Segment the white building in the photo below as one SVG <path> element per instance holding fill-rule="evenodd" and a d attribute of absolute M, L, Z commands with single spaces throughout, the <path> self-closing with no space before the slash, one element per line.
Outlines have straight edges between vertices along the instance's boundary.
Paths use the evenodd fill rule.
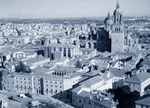
<path fill-rule="evenodd" d="M 131 91 L 138 91 L 139 92 L 141 96 L 145 94 L 144 93 L 146 89 L 146 87 L 150 85 L 150 73 L 144 72 L 140 72 L 142 73 L 137 73 L 137 74 L 132 76 L 128 78 L 123 81 L 123 85 L 125 85 L 129 86 Z"/>

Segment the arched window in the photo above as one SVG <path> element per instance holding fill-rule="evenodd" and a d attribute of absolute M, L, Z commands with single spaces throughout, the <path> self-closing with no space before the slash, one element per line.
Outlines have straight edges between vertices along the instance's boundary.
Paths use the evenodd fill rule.
<path fill-rule="evenodd" d="M 120 22 L 121 24 L 122 17 L 120 14 Z"/>
<path fill-rule="evenodd" d="M 68 52 L 68 57 L 71 57 L 71 49 L 69 47 Z"/>
<path fill-rule="evenodd" d="M 88 47 L 91 48 L 91 43 L 88 43 Z"/>
<path fill-rule="evenodd" d="M 66 57 L 66 48 L 64 48 L 64 57 Z"/>

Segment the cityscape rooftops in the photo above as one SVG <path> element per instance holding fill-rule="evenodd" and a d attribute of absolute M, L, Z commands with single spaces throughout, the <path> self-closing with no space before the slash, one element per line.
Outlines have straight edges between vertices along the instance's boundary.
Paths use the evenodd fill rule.
<path fill-rule="evenodd" d="M 114 102 L 112 100 L 112 95 L 102 93 L 98 92 L 89 92 L 82 90 L 78 95 L 82 97 L 92 101 L 96 104 L 99 104 L 108 108 L 112 108 L 114 106 Z"/>
<path fill-rule="evenodd" d="M 143 66 L 145 65 L 150 66 L 150 58 L 146 57 L 145 57 L 144 61 L 140 64 Z"/>
<path fill-rule="evenodd" d="M 98 76 L 95 76 L 86 80 L 85 81 L 80 83 L 80 84 L 85 86 L 90 87 L 96 84 L 97 83 L 101 82 L 103 79 L 101 76 L 97 75 Z"/>
<path fill-rule="evenodd" d="M 112 58 L 108 57 L 105 57 L 101 55 L 100 55 L 90 58 L 93 59 L 105 61 L 112 61 Z"/>
<path fill-rule="evenodd" d="M 56 73 L 66 73 L 66 74 L 70 73 L 74 73 L 80 70 L 81 69 L 73 67 L 67 66 L 61 66 L 59 65 L 55 67 L 54 70 Z"/>
<path fill-rule="evenodd" d="M 67 48 L 74 48 L 78 47 L 72 44 L 67 44 L 63 43 L 63 44 L 56 43 L 54 44 L 49 44 L 44 46 L 57 47 L 62 48 L 60 47 Z"/>
<path fill-rule="evenodd" d="M 60 81 L 70 79 L 77 77 L 81 77 L 82 73 L 76 73 L 63 76 L 56 75 L 52 74 L 51 69 L 49 72 L 49 70 L 45 68 L 46 69 L 39 67 L 38 68 L 31 70 L 32 71 L 28 73 L 24 72 L 15 72 L 8 74 L 10 75 L 5 75 L 11 78 L 13 78 L 15 75 L 15 77 L 19 76 L 22 77 L 31 78 L 32 76 L 38 78 L 51 79 L 49 80 Z"/>
<path fill-rule="evenodd" d="M 84 74 L 84 76 L 91 77 L 96 75 L 100 75 L 102 73 L 98 70 L 93 70 L 95 71 L 88 72 Z"/>
<path fill-rule="evenodd" d="M 142 73 L 139 73 L 135 75 L 133 75 L 133 76 L 128 78 L 123 81 L 128 82 L 134 83 L 141 84 L 145 81 L 149 79 L 150 79 L 150 73 L 144 72 L 140 72 Z"/>
<path fill-rule="evenodd" d="M 120 56 L 138 56 L 134 53 L 130 52 L 117 52 L 111 55 L 112 57 L 117 55 Z"/>
<path fill-rule="evenodd" d="M 150 107 L 150 97 L 148 97 L 135 101 L 136 104 L 140 105 L 144 105 Z"/>
<path fill-rule="evenodd" d="M 32 69 L 31 72 L 38 75 L 44 75 L 45 74 L 50 73 L 52 72 L 48 69 L 43 67 L 39 67 Z"/>
<path fill-rule="evenodd" d="M 124 69 L 120 69 L 110 68 L 109 70 L 113 75 L 115 77 L 122 77 L 122 79 L 125 75 L 126 71 Z"/>
<path fill-rule="evenodd" d="M 48 58 L 41 56 L 37 56 L 37 57 L 26 60 L 23 61 L 24 64 L 28 66 L 36 65 L 34 64 L 40 65 L 41 62 L 43 64 L 49 62 L 50 61 L 49 58 Z"/>

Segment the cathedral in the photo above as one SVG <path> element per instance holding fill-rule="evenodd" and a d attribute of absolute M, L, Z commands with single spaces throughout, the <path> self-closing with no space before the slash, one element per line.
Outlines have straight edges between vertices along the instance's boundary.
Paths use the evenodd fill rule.
<path fill-rule="evenodd" d="M 104 27 L 95 27 L 97 26 L 91 27 L 91 28 L 87 38 L 83 39 L 79 39 L 81 40 L 80 45 L 81 48 L 87 48 L 92 49 L 90 48 L 97 49 L 97 51 L 103 52 L 107 51 L 108 52 L 114 53 L 118 52 L 122 52 L 126 51 L 133 52 L 135 48 L 136 50 L 138 47 L 138 39 L 131 35 L 126 33 L 125 27 L 124 25 L 123 16 L 122 12 L 120 8 L 119 2 L 117 2 L 117 4 L 112 16 L 111 16 L 109 12 L 108 15 L 105 19 L 104 22 Z"/>
<path fill-rule="evenodd" d="M 108 51 L 112 53 L 119 52 L 123 52 L 124 50 L 124 41 L 125 35 L 124 31 L 125 31 L 124 29 L 123 16 L 120 8 L 119 1 L 116 6 L 116 9 L 115 9 L 112 17 L 111 17 L 109 12 L 108 15 L 105 19 L 104 22 L 105 26 L 103 30 L 102 29 L 100 29 L 100 33 L 101 32 L 103 31 L 104 33 L 105 34 L 104 36 L 100 35 L 103 34 L 103 33 L 101 33 L 98 35 L 99 40 L 98 41 L 98 50 L 104 50 Z M 105 42 L 102 41 L 107 41 Z M 104 38 L 101 38 L 102 37 Z"/>

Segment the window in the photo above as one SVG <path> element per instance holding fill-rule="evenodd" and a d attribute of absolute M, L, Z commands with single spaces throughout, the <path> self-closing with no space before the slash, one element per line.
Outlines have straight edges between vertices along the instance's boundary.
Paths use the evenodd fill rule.
<path fill-rule="evenodd" d="M 81 103 L 81 99 L 79 99 L 80 104 Z"/>
<path fill-rule="evenodd" d="M 54 47 L 54 51 L 56 51 L 56 47 Z"/>
<path fill-rule="evenodd" d="M 143 108 L 143 105 L 141 105 L 141 108 Z"/>
<path fill-rule="evenodd" d="M 71 51 L 69 47 L 68 52 L 68 57 L 71 57 Z"/>
<path fill-rule="evenodd" d="M 91 104 L 91 100 L 89 100 L 89 104 Z"/>
<path fill-rule="evenodd" d="M 66 48 L 64 48 L 64 57 L 66 57 Z"/>
<path fill-rule="evenodd" d="M 59 48 L 60 51 L 63 51 L 61 50 L 63 49 Z"/>

